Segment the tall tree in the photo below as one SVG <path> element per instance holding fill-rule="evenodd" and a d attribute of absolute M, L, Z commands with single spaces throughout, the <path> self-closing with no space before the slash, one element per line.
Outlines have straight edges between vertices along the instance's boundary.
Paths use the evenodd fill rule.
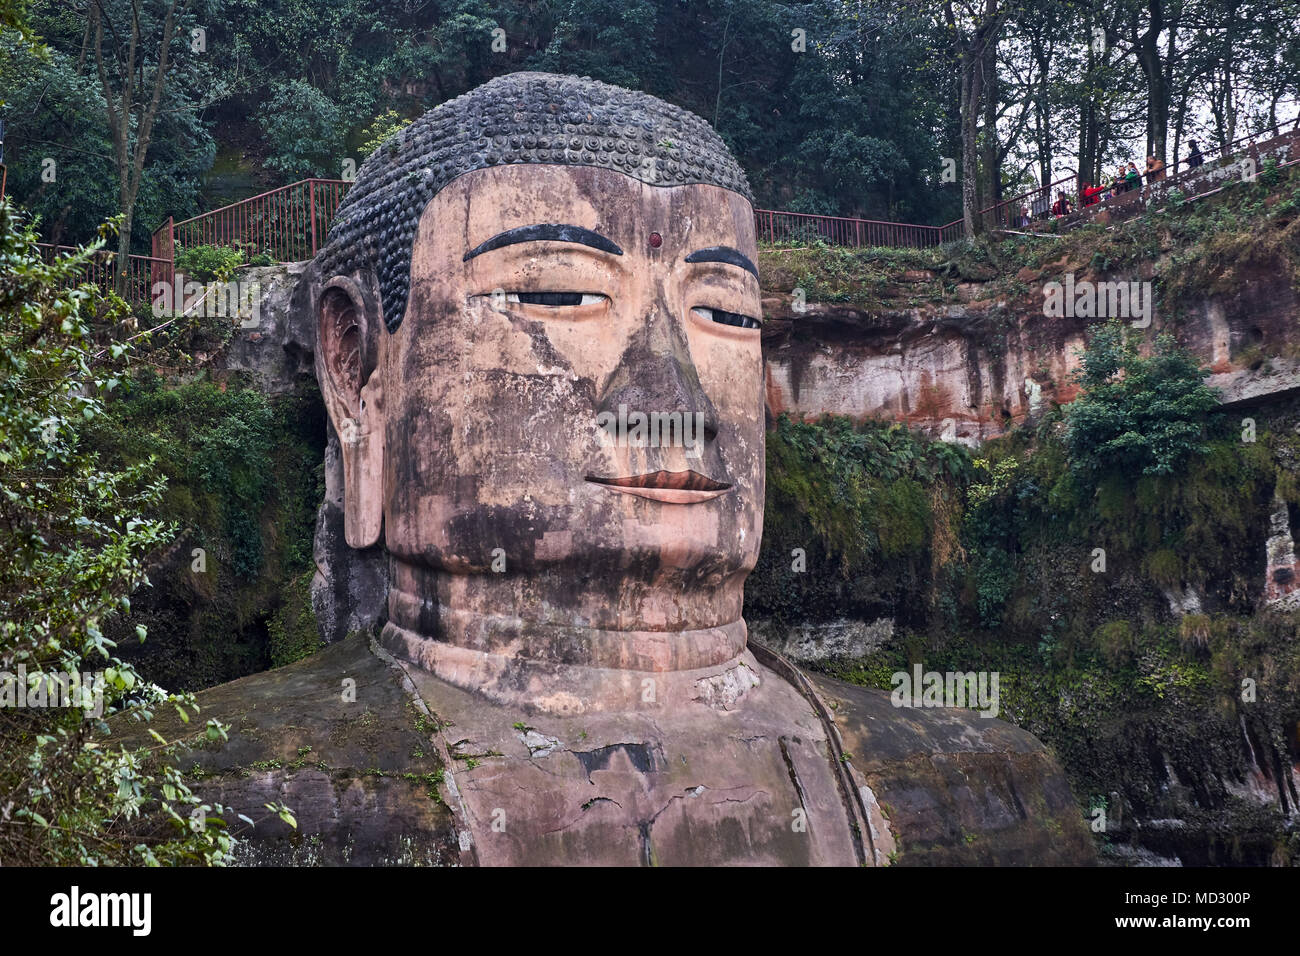
<path fill-rule="evenodd" d="M 112 144 L 122 223 L 118 243 L 117 268 L 120 276 L 125 274 L 130 247 L 132 224 L 145 164 L 168 79 L 179 12 L 182 17 L 189 12 L 192 0 L 147 0 L 90 0 L 86 33 L 104 98 Z"/>
<path fill-rule="evenodd" d="M 1183 0 L 1122 0 L 1116 9 L 1120 21 L 1107 32 L 1111 39 L 1124 43 L 1140 68 L 1146 87 L 1146 152 L 1162 161 L 1166 159 L 1173 74 L 1178 58 L 1178 46 L 1184 13 Z"/>
<path fill-rule="evenodd" d="M 949 32 L 952 49 L 958 61 L 961 79 L 960 107 L 962 155 L 962 209 L 965 236 L 972 238 L 982 232 L 983 226 L 978 217 L 979 183 L 979 122 L 983 111 L 990 44 L 996 46 L 997 37 L 1008 15 L 1008 8 L 999 6 L 999 0 L 943 0 L 942 15 Z"/>

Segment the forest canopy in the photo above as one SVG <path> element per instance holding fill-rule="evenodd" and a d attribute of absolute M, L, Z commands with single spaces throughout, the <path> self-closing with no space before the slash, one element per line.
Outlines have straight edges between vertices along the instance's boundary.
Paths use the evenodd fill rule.
<path fill-rule="evenodd" d="M 1207 151 L 1294 117 L 1300 83 L 1300 5 L 1294 0 L 1121 0 L 1117 2 L 954 0 L 777 3 L 770 0 L 574 0 L 546 3 L 510 0 L 440 0 L 402 4 L 357 0 L 33 0 L 23 30 L 0 24 L 0 81 L 10 193 L 41 218 L 42 235 L 55 242 L 84 241 L 106 217 L 122 212 L 132 252 L 148 252 L 148 235 L 168 216 L 180 218 L 305 177 L 344 178 L 385 135 L 436 105 L 501 74 L 527 69 L 577 73 L 651 93 L 695 111 L 717 127 L 751 177 L 759 207 L 932 224 L 961 219 L 964 201 L 979 208 L 1069 173 L 1096 183 L 1119 163 L 1184 156 L 1192 139 Z"/>

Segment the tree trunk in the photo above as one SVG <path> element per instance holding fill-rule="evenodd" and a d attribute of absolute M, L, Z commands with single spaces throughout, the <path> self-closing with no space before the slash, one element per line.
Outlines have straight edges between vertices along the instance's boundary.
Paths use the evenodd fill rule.
<path fill-rule="evenodd" d="M 1052 179 L 1052 158 L 1055 144 L 1051 122 L 1051 109 L 1049 99 L 1049 76 L 1051 53 L 1047 48 L 1045 39 L 1036 36 L 1032 44 L 1032 55 L 1039 74 L 1038 93 L 1035 104 L 1035 136 L 1040 166 L 1040 184 L 1045 189 L 1050 186 Z"/>
<path fill-rule="evenodd" d="M 983 15 L 975 22 L 970 38 L 964 37 L 959 28 L 951 0 L 943 5 L 943 17 L 952 36 L 953 48 L 961 68 L 961 85 L 960 106 L 961 111 L 963 220 L 965 236 L 970 240 L 982 232 L 978 206 L 978 171 L 979 150 L 978 131 L 984 92 L 984 60 L 990 44 L 994 44 L 1007 13 L 997 11 L 998 0 L 983 0 Z"/>
<path fill-rule="evenodd" d="M 1000 141 L 997 128 L 998 108 L 998 87 L 996 70 L 997 48 L 997 37 L 992 37 L 986 45 L 978 67 L 982 74 L 981 86 L 983 99 L 984 124 L 983 163 L 985 190 L 984 208 L 995 206 L 1002 198 Z"/>
<path fill-rule="evenodd" d="M 978 132 L 979 104 L 982 80 L 979 57 L 968 51 L 962 58 L 961 126 L 962 138 L 962 188 L 964 232 L 968 239 L 972 239 L 984 231 L 978 216 Z"/>
<path fill-rule="evenodd" d="M 133 6 L 128 45 L 123 51 L 117 33 L 110 27 L 114 43 L 105 56 L 104 23 L 107 13 L 97 0 L 92 0 L 87 31 L 93 30 L 93 51 L 105 103 L 119 188 L 119 205 L 123 218 L 119 233 L 117 255 L 114 263 L 115 285 L 120 295 L 125 291 L 129 260 L 134 208 L 143 176 L 143 170 L 168 73 L 170 48 L 175 31 L 175 16 L 179 0 L 172 0 L 164 18 L 153 80 L 147 101 L 138 97 L 137 79 L 143 84 L 142 39 L 138 8 Z M 182 11 L 187 11 L 191 0 L 187 0 Z"/>
<path fill-rule="evenodd" d="M 1146 139 L 1147 153 L 1163 159 L 1166 145 L 1168 114 L 1167 91 L 1164 85 L 1163 72 L 1158 61 L 1153 62 L 1152 57 L 1158 57 L 1158 52 L 1141 49 L 1138 55 L 1148 87 L 1146 126 Z"/>
<path fill-rule="evenodd" d="M 1147 85 L 1147 102 L 1146 133 L 1147 153 L 1163 161 L 1165 157 L 1169 116 L 1169 88 L 1159 47 L 1159 37 L 1165 26 L 1163 0 L 1148 0 L 1147 7 L 1149 16 L 1148 29 L 1138 36 L 1134 22 L 1134 51 Z"/>

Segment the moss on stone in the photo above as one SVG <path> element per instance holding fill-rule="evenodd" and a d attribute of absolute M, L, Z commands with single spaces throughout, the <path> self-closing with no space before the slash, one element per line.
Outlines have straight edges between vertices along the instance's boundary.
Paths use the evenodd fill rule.
<path fill-rule="evenodd" d="M 187 382 L 170 382 L 147 372 L 119 390 L 109 418 L 88 427 L 87 438 L 104 457 L 125 462 L 155 458 L 155 471 L 168 480 L 162 515 L 177 531 L 170 550 L 159 556 L 150 574 L 152 586 L 134 595 L 131 619 L 109 622 L 105 633 L 118 642 L 144 677 L 172 690 L 201 689 L 295 659 L 315 646 L 308 631 L 314 626 L 309 594 L 315 512 L 323 495 L 324 411 L 317 389 L 308 383 L 289 395 L 267 396 L 235 379 L 220 383 L 203 377 Z M 145 624 L 149 636 L 142 646 L 133 635 L 135 624 Z"/>

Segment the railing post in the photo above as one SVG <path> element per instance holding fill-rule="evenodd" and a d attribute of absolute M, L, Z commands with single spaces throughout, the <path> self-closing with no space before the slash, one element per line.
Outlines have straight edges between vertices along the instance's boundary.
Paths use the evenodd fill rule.
<path fill-rule="evenodd" d="M 174 235 L 174 218 L 169 216 L 165 222 L 151 235 L 151 258 L 155 260 L 168 260 L 169 264 L 164 266 L 155 261 L 150 263 L 150 285 L 161 280 L 171 284 L 174 280 L 175 240 Z"/>
<path fill-rule="evenodd" d="M 313 259 L 317 252 L 317 231 L 316 220 L 315 179 L 309 179 L 308 183 L 310 200 L 310 210 L 311 250 Z"/>

